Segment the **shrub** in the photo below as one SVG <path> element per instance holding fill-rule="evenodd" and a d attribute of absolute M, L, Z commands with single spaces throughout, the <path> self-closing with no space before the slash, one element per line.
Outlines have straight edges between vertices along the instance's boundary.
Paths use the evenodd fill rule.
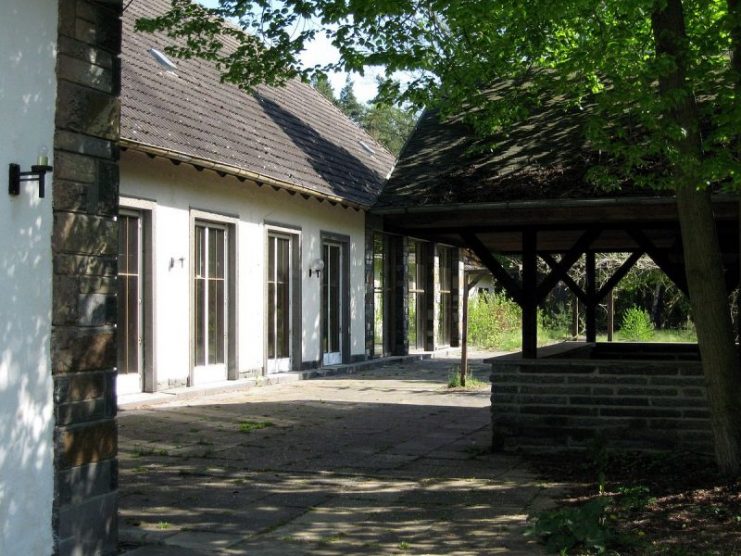
<path fill-rule="evenodd" d="M 508 298 L 502 293 L 494 292 L 492 293 L 482 293 L 470 300 L 468 316 L 468 337 L 471 344 L 486 349 L 506 350 L 517 349 L 521 340 L 520 335 L 521 309 L 516 303 Z"/>
<path fill-rule="evenodd" d="M 621 335 L 623 339 L 638 341 L 648 341 L 653 337 L 654 331 L 649 314 L 644 310 L 635 306 L 631 306 L 624 314 L 621 325 Z"/>
<path fill-rule="evenodd" d="M 549 551 L 565 553 L 575 548 L 581 548 L 602 553 L 615 543 L 617 535 L 607 524 L 606 509 L 610 503 L 610 497 L 600 496 L 578 506 L 565 507 L 543 512 L 536 516 L 533 523 L 528 527 L 525 534 L 534 536 L 544 543 Z"/>

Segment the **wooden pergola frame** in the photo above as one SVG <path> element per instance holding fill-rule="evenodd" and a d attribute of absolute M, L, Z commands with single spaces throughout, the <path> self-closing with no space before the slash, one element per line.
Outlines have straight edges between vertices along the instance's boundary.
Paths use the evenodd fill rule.
<path fill-rule="evenodd" d="M 665 197 L 623 198 L 547 201 L 546 200 L 510 203 L 479 203 L 373 209 L 374 213 L 383 216 L 386 230 L 411 236 L 470 248 L 497 280 L 504 290 L 522 309 L 522 353 L 525 358 L 537 358 L 537 308 L 559 282 L 563 282 L 586 307 L 586 342 L 596 342 L 596 317 L 598 305 L 626 275 L 642 255 L 648 255 L 683 292 L 687 293 L 681 237 L 674 198 Z M 739 285 L 741 230 L 739 226 L 739 201 L 738 197 L 718 196 L 713 200 L 724 259 L 727 287 L 730 292 Z M 630 255 L 604 284 L 598 285 L 596 274 L 596 253 L 623 252 Z M 497 259 L 497 254 L 521 256 L 522 262 L 521 281 L 510 275 Z M 585 257 L 585 289 L 581 288 L 568 273 L 581 256 Z M 541 280 L 538 275 L 538 257 L 551 269 Z"/>

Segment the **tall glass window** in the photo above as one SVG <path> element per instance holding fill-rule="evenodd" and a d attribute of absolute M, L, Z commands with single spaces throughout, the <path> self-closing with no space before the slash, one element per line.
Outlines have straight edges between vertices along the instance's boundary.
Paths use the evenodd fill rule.
<path fill-rule="evenodd" d="M 341 362 L 341 333 L 343 324 L 341 318 L 343 308 L 341 293 L 343 286 L 341 273 L 342 263 L 341 245 L 327 242 L 323 246 L 323 260 L 325 265 L 322 275 L 322 299 L 324 319 L 324 323 L 322 340 L 324 364 L 337 364 Z"/>
<path fill-rule="evenodd" d="M 438 269 L 440 298 L 438 314 L 438 328 L 437 343 L 441 346 L 450 345 L 452 322 L 452 253 L 450 248 L 441 246 L 438 249 Z"/>
<path fill-rule="evenodd" d="M 389 277 L 389 270 L 388 243 L 386 237 L 380 233 L 375 233 L 373 244 L 373 274 L 374 296 L 374 355 L 379 357 L 389 353 L 387 328 L 389 323 L 388 314 L 391 292 L 391 281 Z"/>
<path fill-rule="evenodd" d="M 425 254 L 426 243 L 412 240 L 408 255 L 408 337 L 410 349 L 425 350 L 426 326 L 426 294 L 425 289 L 427 264 Z"/>
<path fill-rule="evenodd" d="M 141 273 L 142 268 L 141 245 L 141 216 L 132 214 L 119 214 L 118 287 L 118 374 L 140 373 L 141 369 L 141 349 L 142 345 L 141 322 Z"/>
<path fill-rule="evenodd" d="M 195 228 L 195 252 L 194 293 L 195 330 L 194 357 L 196 366 L 225 365 L 226 321 L 226 246 L 227 236 L 225 228 L 198 223 Z"/>
<path fill-rule="evenodd" d="M 268 308 L 268 358 L 272 360 L 288 360 L 290 356 L 290 338 L 291 302 L 290 279 L 291 241 L 289 237 L 270 234 L 268 240 Z M 286 369 L 281 368 L 275 370 L 287 370 L 288 361 L 285 362 Z"/>

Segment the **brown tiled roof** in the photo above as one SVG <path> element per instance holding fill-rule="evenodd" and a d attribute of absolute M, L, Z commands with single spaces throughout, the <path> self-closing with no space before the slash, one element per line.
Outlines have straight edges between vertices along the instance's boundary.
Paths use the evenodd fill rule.
<path fill-rule="evenodd" d="M 232 85 L 221 83 L 219 73 L 213 64 L 199 60 L 174 60 L 177 66 L 176 76 L 166 72 L 147 51 L 150 47 L 161 51 L 173 41 L 162 34 L 137 33 L 133 31 L 134 22 L 141 17 L 152 17 L 164 12 L 169 4 L 168 0 L 133 0 L 123 15 L 121 144 L 169 153 L 180 160 L 210 161 L 220 169 L 233 169 L 236 174 L 263 177 L 269 182 L 362 207 L 369 207 L 376 200 L 384 180 L 393 166 L 394 157 L 312 87 L 295 80 L 280 88 L 260 86 L 250 95 Z"/>
<path fill-rule="evenodd" d="M 601 190 L 586 180 L 586 171 L 600 156 L 589 148 L 585 135 L 586 112 L 567 107 L 559 98 L 546 100 L 525 120 L 494 136 L 480 140 L 461 116 L 443 119 L 437 111 L 425 111 L 401 154 L 391 176 L 374 208 L 378 209 L 476 203 L 490 203 L 563 199 L 586 199 L 656 195 L 653 191 L 622 184 L 620 190 Z"/>

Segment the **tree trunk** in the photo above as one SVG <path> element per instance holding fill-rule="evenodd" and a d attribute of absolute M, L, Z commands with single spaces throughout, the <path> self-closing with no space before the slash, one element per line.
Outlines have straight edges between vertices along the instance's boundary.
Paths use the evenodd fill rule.
<path fill-rule="evenodd" d="M 614 336 L 614 290 L 610 289 L 607 299 L 607 342 L 613 342 Z"/>
<path fill-rule="evenodd" d="M 655 328 L 659 329 L 663 328 L 662 315 L 664 303 L 664 288 L 661 283 L 657 283 L 654 289 L 653 295 L 651 317 Z"/>
<path fill-rule="evenodd" d="M 721 256 L 710 193 L 707 189 L 700 189 L 701 182 L 699 170 L 702 158 L 702 146 L 698 111 L 686 80 L 687 55 L 685 23 L 682 0 L 669 0 L 656 3 L 656 11 L 651 15 L 657 55 L 669 57 L 675 64 L 671 70 L 659 76 L 659 91 L 668 108 L 665 113 L 669 124 L 674 124 L 684 132 L 673 141 L 680 155 L 674 169 L 676 179 L 678 215 L 681 229 L 688 286 L 706 383 L 715 447 L 716 460 L 721 471 L 729 475 L 738 475 L 741 455 L 741 370 L 735 348 Z"/>

